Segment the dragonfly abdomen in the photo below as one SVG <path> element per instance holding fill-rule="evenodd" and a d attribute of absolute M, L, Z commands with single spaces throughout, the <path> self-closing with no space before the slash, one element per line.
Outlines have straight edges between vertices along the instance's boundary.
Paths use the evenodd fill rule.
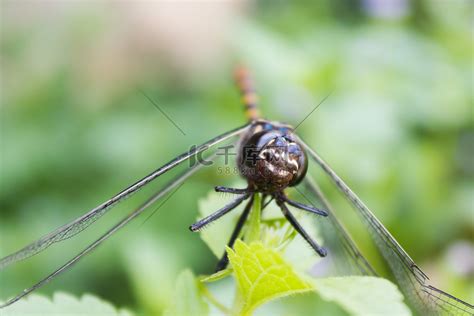
<path fill-rule="evenodd" d="M 255 91 L 253 81 L 247 68 L 240 66 L 235 69 L 235 80 L 241 94 L 242 102 L 244 106 L 246 118 L 250 121 L 255 121 L 260 117 L 260 113 L 257 107 L 258 103 L 258 96 Z"/>

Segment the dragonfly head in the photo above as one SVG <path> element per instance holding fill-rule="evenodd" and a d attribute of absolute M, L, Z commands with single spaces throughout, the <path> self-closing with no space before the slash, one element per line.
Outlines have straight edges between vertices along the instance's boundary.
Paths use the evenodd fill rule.
<path fill-rule="evenodd" d="M 249 142 L 250 147 L 245 148 L 250 152 L 245 155 L 246 160 L 245 163 L 252 174 L 246 176 L 257 188 L 263 191 L 270 192 L 279 191 L 289 186 L 293 186 L 299 183 L 303 178 L 307 170 L 307 158 L 302 146 L 291 133 L 282 133 L 278 131 L 273 131 L 269 132 L 256 133 Z"/>

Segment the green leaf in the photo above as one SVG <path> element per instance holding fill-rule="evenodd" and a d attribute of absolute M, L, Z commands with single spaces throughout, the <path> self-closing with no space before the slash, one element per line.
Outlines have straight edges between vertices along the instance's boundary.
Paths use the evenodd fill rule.
<path fill-rule="evenodd" d="M 311 285 L 301 279 L 283 259 L 280 254 L 269 248 L 265 248 L 261 242 L 254 242 L 248 245 L 238 239 L 234 246 L 234 250 L 227 248 L 229 260 L 234 270 L 234 276 L 237 282 L 240 295 L 242 296 L 242 304 L 241 311 L 243 315 L 249 315 L 255 308 L 264 303 L 275 298 L 287 296 L 292 294 L 310 291 L 312 290 Z"/>
<path fill-rule="evenodd" d="M 67 316 L 72 315 L 76 316 L 83 315 L 124 316 L 131 316 L 132 313 L 123 309 L 118 310 L 113 305 L 94 296 L 86 294 L 79 299 L 69 294 L 58 292 L 54 294 L 54 295 L 52 300 L 44 296 L 33 294 L 25 298 L 2 310 L 2 316 L 26 316 L 30 315 L 38 316 L 61 315 Z"/>
<path fill-rule="evenodd" d="M 251 212 L 248 224 L 248 230 L 245 234 L 245 240 L 248 244 L 254 241 L 258 241 L 260 240 L 261 222 L 261 195 L 258 193 L 254 195 L 253 208 Z"/>
<path fill-rule="evenodd" d="M 214 273 L 210 275 L 205 275 L 200 277 L 200 282 L 209 283 L 217 281 L 222 279 L 228 276 L 232 273 L 231 269 L 227 269 L 229 268 L 222 270 Z"/>
<path fill-rule="evenodd" d="M 317 260 L 325 260 L 316 256 L 307 244 L 301 237 L 296 235 L 292 228 L 285 220 L 278 209 L 272 205 L 267 206 L 262 218 L 260 196 L 256 196 L 251 214 L 244 230 L 244 236 L 245 244 L 241 239 L 237 240 L 234 246 L 234 250 L 227 248 L 229 259 L 238 288 L 237 306 L 233 310 L 238 310 L 244 315 L 250 314 L 254 309 L 270 300 L 298 293 L 314 291 L 325 301 L 330 302 L 352 315 L 410 315 L 410 311 L 403 302 L 403 297 L 398 290 L 395 285 L 384 279 L 369 277 L 351 277 L 310 280 L 301 278 L 294 271 L 307 271 Z M 218 257 L 227 240 L 221 236 L 227 236 L 235 224 L 236 217 L 241 213 L 236 209 L 233 219 L 228 215 L 216 225 L 201 233 L 203 238 Z M 200 203 L 201 212 L 206 209 L 205 216 L 221 207 L 226 201 L 219 201 L 215 194 L 210 194 L 206 200 Z M 312 236 L 324 244 L 311 222 L 313 218 L 309 216 L 301 216 L 300 220 L 304 226 L 308 228 Z M 226 277 L 231 272 L 229 269 L 200 279 L 203 282 L 213 282 Z M 295 212 L 295 216 L 304 215 Z"/>
<path fill-rule="evenodd" d="M 352 315 L 395 315 L 399 316 L 408 315 L 412 315 L 407 306 L 403 303 L 403 297 L 396 286 L 388 280 L 382 278 L 353 276 L 351 277 L 341 277 L 318 279 L 313 282 L 315 290 L 324 299 L 330 301 L 334 301 Z"/>
<path fill-rule="evenodd" d="M 190 270 L 184 270 L 178 277 L 176 283 L 176 287 L 174 295 L 174 302 L 164 313 L 165 316 L 177 316 L 200 315 L 204 316 L 209 314 L 209 306 L 203 299 L 200 294 L 199 282 Z"/>

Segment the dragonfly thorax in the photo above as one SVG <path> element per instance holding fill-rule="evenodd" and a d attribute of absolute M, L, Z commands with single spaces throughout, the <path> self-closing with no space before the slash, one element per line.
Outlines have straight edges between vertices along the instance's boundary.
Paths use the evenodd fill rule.
<path fill-rule="evenodd" d="M 307 167 L 307 162 L 306 155 L 302 147 L 288 126 L 263 121 L 257 123 L 242 140 L 238 162 L 240 173 L 249 181 L 249 186 L 254 188 L 259 191 L 268 193 L 280 191 L 289 186 L 295 185 L 303 179 L 306 173 Z"/>

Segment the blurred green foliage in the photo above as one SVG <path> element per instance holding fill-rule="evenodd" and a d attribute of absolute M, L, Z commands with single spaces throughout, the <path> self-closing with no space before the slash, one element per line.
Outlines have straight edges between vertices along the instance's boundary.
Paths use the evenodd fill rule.
<path fill-rule="evenodd" d="M 14 308 L 10 308 L 3 312 L 2 315 L 7 316 L 43 315 L 63 315 L 67 314 L 82 315 L 124 316 L 129 316 L 133 315 L 130 311 L 122 309 L 118 310 L 109 303 L 105 302 L 90 294 L 83 295 L 80 299 L 69 294 L 61 292 L 56 292 L 52 298 L 47 298 L 36 293 L 21 301 L 14 305 Z"/>
<path fill-rule="evenodd" d="M 227 27 L 221 49 L 203 20 L 203 42 L 196 44 L 179 32 L 173 36 L 178 50 L 174 62 L 163 52 L 175 42 L 160 42 L 153 33 L 148 38 L 127 24 L 127 9 L 107 5 L 12 2 L 2 2 L 1 40 L 1 127 L 0 256 L 6 255 L 80 215 L 190 147 L 244 122 L 239 98 L 230 78 L 235 60 L 244 60 L 253 70 L 262 102 L 262 111 L 267 118 L 298 124 L 326 94 L 332 94 L 297 130 L 313 146 L 368 204 L 401 244 L 432 278 L 432 283 L 468 301 L 474 301 L 473 279 L 474 185 L 472 111 L 473 102 L 472 3 L 465 1 L 392 1 L 399 5 L 386 12 L 377 8 L 378 1 L 328 1 L 266 1 L 228 8 L 235 23 Z M 211 272 L 216 260 L 198 236 L 187 229 L 197 216 L 197 200 L 216 185 L 232 184 L 236 177 L 219 175 L 214 169 L 194 176 L 145 224 L 141 218 L 71 270 L 41 290 L 44 294 L 62 290 L 77 294 L 94 293 L 118 305 L 149 313 L 162 311 L 170 302 L 177 274 L 187 266 L 197 274 Z M 122 205 L 76 239 L 69 240 L 28 261 L 9 268 L 0 274 L 2 299 L 21 290 L 63 263 L 160 185 L 156 183 Z M 186 132 L 182 134 L 140 93 L 142 89 Z M 194 58 L 202 48 L 214 47 L 218 53 L 206 63 Z M 357 239 L 368 258 L 384 269 L 363 237 Z M 175 30 L 190 21 L 178 14 Z M 149 39 L 134 46 L 135 38 Z M 354 226 L 353 233 L 357 238 L 361 232 Z M 159 12 L 158 4 L 148 11 Z"/>

